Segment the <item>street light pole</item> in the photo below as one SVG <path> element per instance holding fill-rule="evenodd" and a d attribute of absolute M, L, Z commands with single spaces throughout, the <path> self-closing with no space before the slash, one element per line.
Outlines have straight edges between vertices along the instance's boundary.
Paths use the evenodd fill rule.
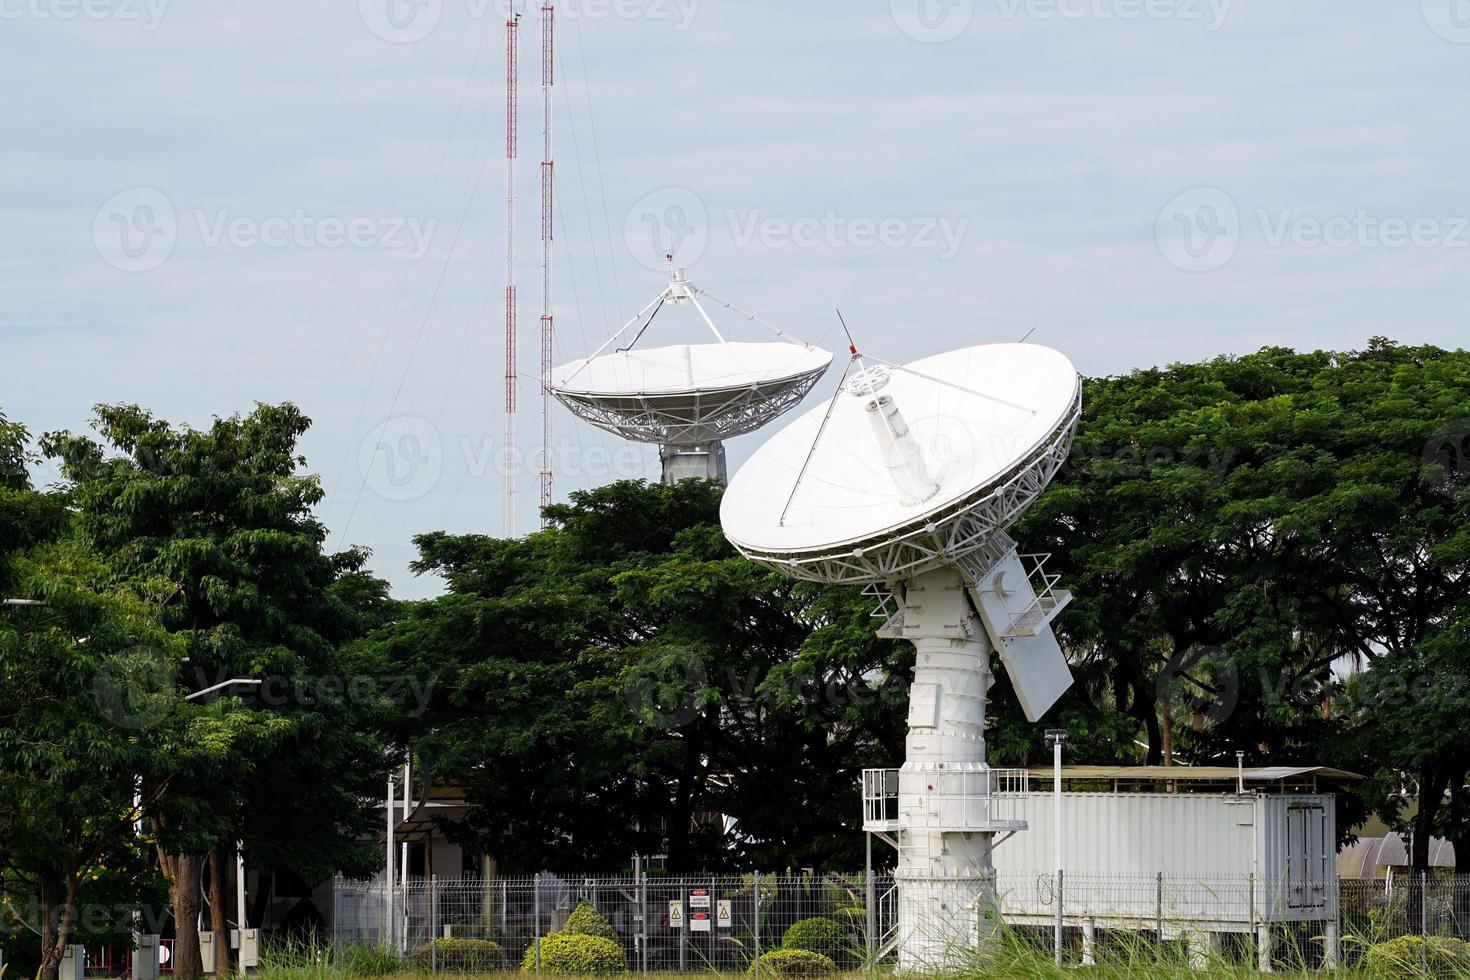
<path fill-rule="evenodd" d="M 1047 729 L 1046 740 L 1053 750 L 1053 831 L 1054 865 L 1056 873 L 1056 913 L 1054 929 L 1054 960 L 1059 966 L 1062 961 L 1063 919 L 1063 870 L 1062 753 L 1069 735 L 1065 729 Z"/>

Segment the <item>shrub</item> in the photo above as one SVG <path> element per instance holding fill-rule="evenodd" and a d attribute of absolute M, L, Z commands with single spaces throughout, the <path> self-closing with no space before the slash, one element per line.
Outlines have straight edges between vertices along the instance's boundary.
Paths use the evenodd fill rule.
<path fill-rule="evenodd" d="M 626 956 L 622 946 L 612 940 L 599 936 L 558 932 L 542 938 L 540 946 L 541 972 L 553 974 L 621 974 L 627 972 Z M 523 972 L 534 972 L 536 968 L 536 947 L 534 943 L 528 947 L 522 966 Z"/>
<path fill-rule="evenodd" d="M 1376 974 L 1409 976 L 1418 975 L 1421 959 L 1420 936 L 1402 936 L 1395 939 L 1370 946 L 1366 953 L 1367 966 Z M 1470 966 L 1470 946 L 1460 940 L 1443 937 L 1429 936 L 1421 940 L 1426 944 L 1425 959 L 1431 975 L 1436 975 L 1455 968 Z"/>
<path fill-rule="evenodd" d="M 831 975 L 838 973 L 838 967 L 832 959 L 820 953 L 799 949 L 780 949 L 763 954 L 752 965 L 750 971 L 779 976 L 806 977 Z"/>
<path fill-rule="evenodd" d="M 840 923 L 830 918 L 814 917 L 798 921 L 787 930 L 782 940 L 782 949 L 804 951 L 821 954 L 834 960 L 851 958 L 852 946 L 849 930 Z"/>
<path fill-rule="evenodd" d="M 455 973 L 489 972 L 504 969 L 506 956 L 502 946 L 490 940 L 466 938 L 441 938 L 415 948 L 408 957 L 408 963 L 414 969 L 426 971 L 436 966 L 439 971 Z"/>
<path fill-rule="evenodd" d="M 581 902 L 569 917 L 561 932 L 569 934 L 598 936 L 617 942 L 619 937 L 615 929 L 593 904 L 586 902 Z"/>

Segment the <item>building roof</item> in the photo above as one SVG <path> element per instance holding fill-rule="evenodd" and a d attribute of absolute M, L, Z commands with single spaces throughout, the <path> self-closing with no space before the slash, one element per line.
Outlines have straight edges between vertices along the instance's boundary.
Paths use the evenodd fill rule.
<path fill-rule="evenodd" d="M 1392 832 L 1382 837 L 1364 837 L 1340 850 L 1337 859 L 1337 870 L 1341 877 L 1359 879 L 1382 879 L 1388 876 L 1390 869 L 1402 871 L 1411 865 L 1407 844 L 1402 834 Z M 1432 837 L 1429 846 L 1429 863 L 1431 867 L 1454 868 L 1456 864 L 1453 845 L 1443 838 Z"/>
<path fill-rule="evenodd" d="M 1137 788 L 1139 784 L 1184 783 L 1203 789 L 1205 784 L 1227 784 L 1233 787 L 1239 777 L 1247 783 L 1262 784 L 1278 789 L 1294 786 L 1361 781 L 1364 777 L 1350 772 L 1321 766 L 1288 766 L 1248 767 L 1242 770 L 1226 766 L 1074 766 L 1062 768 L 1062 780 L 1106 782 Z M 1029 768 L 1028 775 L 1034 782 L 1053 779 L 1053 769 L 1047 765 Z"/>

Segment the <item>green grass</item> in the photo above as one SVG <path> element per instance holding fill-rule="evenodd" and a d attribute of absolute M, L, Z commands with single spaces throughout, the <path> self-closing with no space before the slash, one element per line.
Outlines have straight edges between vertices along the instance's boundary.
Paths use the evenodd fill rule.
<path fill-rule="evenodd" d="M 1140 978 L 1245 980 L 1262 976 L 1248 960 L 1248 948 L 1237 948 L 1233 956 L 1215 952 L 1202 963 L 1191 964 L 1181 942 L 1156 943 L 1151 936 L 1139 933 L 1099 933 L 1095 966 L 1080 967 L 1080 951 L 1073 945 L 1066 948 L 1066 963 L 1059 968 L 1053 961 L 1049 938 L 1032 931 L 1002 930 L 990 952 L 974 955 L 966 966 L 946 971 L 942 980 L 1075 980 L 1078 976 L 1103 980 Z M 430 972 L 406 968 L 389 950 L 369 948 L 333 954 L 328 944 L 308 941 L 273 944 L 263 952 L 260 980 L 436 980 Z M 1274 977 L 1301 979 L 1333 977 L 1343 980 L 1388 980 L 1416 976 L 1470 979 L 1470 957 L 1452 964 L 1431 962 L 1427 975 L 1418 973 L 1417 945 L 1410 939 L 1397 943 L 1398 962 L 1368 964 L 1369 941 L 1350 936 L 1341 941 L 1344 966 L 1332 975 L 1309 967 L 1289 943 L 1278 942 Z M 685 974 L 657 972 L 645 975 L 655 980 L 686 980 L 693 976 L 749 979 L 744 969 L 694 971 Z M 871 972 L 861 969 L 838 975 L 855 980 L 876 975 L 887 980 L 895 975 L 890 966 Z M 511 970 L 473 975 L 488 980 L 524 979 L 525 974 Z M 630 974 L 637 976 L 637 960 L 630 964 Z"/>

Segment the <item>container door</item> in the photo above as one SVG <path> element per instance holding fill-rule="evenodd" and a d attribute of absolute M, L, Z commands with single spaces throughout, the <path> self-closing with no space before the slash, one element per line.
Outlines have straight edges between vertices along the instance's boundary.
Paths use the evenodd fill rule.
<path fill-rule="evenodd" d="M 1326 815 L 1322 806 L 1294 805 L 1287 809 L 1286 851 L 1287 855 L 1287 903 L 1289 908 L 1304 909 L 1320 907 L 1326 901 L 1325 835 Z"/>
<path fill-rule="evenodd" d="M 1303 810 L 1292 805 L 1287 811 L 1287 822 L 1285 838 L 1286 864 L 1287 905 L 1291 908 L 1301 908 L 1305 903 L 1303 883 L 1305 878 L 1305 815 Z"/>
<path fill-rule="evenodd" d="M 1309 878 L 1310 888 L 1310 904 L 1314 907 L 1325 907 L 1327 903 L 1327 883 L 1329 875 L 1329 855 L 1334 849 L 1327 839 L 1327 814 L 1325 808 L 1318 807 L 1309 811 L 1308 830 L 1308 852 L 1310 864 Z"/>

